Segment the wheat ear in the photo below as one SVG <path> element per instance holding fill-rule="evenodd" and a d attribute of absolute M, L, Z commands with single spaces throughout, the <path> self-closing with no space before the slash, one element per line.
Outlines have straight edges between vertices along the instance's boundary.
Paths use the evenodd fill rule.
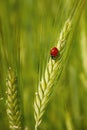
<path fill-rule="evenodd" d="M 7 112 L 9 123 L 9 128 L 12 130 L 23 130 L 22 116 L 20 106 L 19 96 L 18 89 L 17 78 L 14 72 L 11 68 L 11 66 L 8 71 L 8 77 L 6 81 L 7 89 L 6 94 L 7 98 L 6 102 L 7 108 Z"/>
<path fill-rule="evenodd" d="M 60 54 L 56 60 L 53 60 L 50 56 L 50 58 L 47 64 L 44 75 L 43 74 L 40 83 L 39 81 L 38 89 L 36 93 L 34 104 L 34 116 L 36 124 L 35 125 L 35 130 L 37 130 L 37 128 L 40 124 L 42 120 L 42 117 L 45 111 L 45 109 L 50 98 L 50 96 L 52 92 L 54 83 L 55 83 L 56 79 L 58 79 L 58 77 L 60 74 L 63 67 L 64 59 L 64 51 L 66 44 L 66 40 L 71 28 L 71 20 L 69 19 L 65 22 L 62 32 L 61 30 L 60 36 L 58 42 L 56 46 L 58 49 L 60 53 Z"/>

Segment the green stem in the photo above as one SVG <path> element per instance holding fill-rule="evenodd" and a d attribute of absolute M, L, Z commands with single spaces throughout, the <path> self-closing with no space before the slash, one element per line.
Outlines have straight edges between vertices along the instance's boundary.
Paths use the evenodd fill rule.
<path fill-rule="evenodd" d="M 37 126 L 35 126 L 35 130 L 37 130 Z"/>

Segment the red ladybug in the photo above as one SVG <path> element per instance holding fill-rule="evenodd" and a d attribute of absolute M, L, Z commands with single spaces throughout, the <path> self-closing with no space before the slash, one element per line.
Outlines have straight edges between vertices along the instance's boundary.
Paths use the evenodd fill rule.
<path fill-rule="evenodd" d="M 57 58 L 58 54 L 59 54 L 59 50 L 55 47 L 54 47 L 50 50 L 50 54 L 52 58 L 53 59 Z"/>

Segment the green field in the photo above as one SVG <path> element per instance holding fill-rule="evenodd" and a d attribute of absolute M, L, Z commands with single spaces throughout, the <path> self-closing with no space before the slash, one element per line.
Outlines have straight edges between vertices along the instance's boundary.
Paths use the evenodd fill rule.
<path fill-rule="evenodd" d="M 51 95 L 51 97 L 43 115 L 41 124 L 39 125 L 38 130 L 87 130 L 87 4 L 86 0 L 0 0 L 0 130 L 35 130 L 34 107 L 35 92 L 37 91 L 39 82 L 44 71 L 47 63 L 50 56 L 50 49 L 56 45 L 58 41 L 61 31 L 64 25 L 66 20 L 70 17 L 72 20 L 71 26 L 70 33 L 66 41 L 67 44 L 64 52 L 65 60 L 62 64 L 63 68 L 62 73 L 61 71 L 60 76 L 56 81 L 56 83 L 53 88 Z M 9 119 L 8 115 L 6 111 L 10 109 L 13 111 L 16 111 L 12 109 L 7 105 L 7 101 L 13 98 L 9 94 L 8 86 L 6 84 L 8 76 L 8 72 L 10 66 L 16 74 L 18 82 L 17 89 L 18 94 L 16 97 L 19 101 L 19 105 L 21 109 L 22 117 L 22 122 L 23 128 L 10 128 L 9 120 L 16 121 L 16 117 L 10 116 L 14 119 Z M 13 101 L 16 99 L 14 98 Z"/>

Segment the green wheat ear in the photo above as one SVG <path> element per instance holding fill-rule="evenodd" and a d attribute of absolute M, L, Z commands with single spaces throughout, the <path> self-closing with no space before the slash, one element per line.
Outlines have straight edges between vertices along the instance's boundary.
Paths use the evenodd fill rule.
<path fill-rule="evenodd" d="M 12 130 L 23 130 L 22 115 L 20 107 L 20 103 L 19 94 L 18 87 L 17 78 L 14 72 L 11 68 L 11 66 L 8 71 L 8 77 L 6 81 L 7 89 L 6 94 L 7 98 L 6 102 L 7 108 L 7 112 L 9 123 L 9 128 Z"/>
<path fill-rule="evenodd" d="M 50 58 L 47 64 L 44 74 L 43 74 L 40 83 L 39 81 L 38 89 L 36 93 L 36 95 L 34 103 L 34 116 L 36 124 L 35 125 L 35 130 L 37 130 L 37 128 L 40 124 L 42 120 L 42 117 L 45 111 L 45 109 L 50 98 L 50 96 L 52 92 L 54 83 L 55 83 L 56 79 L 58 79 L 58 77 L 61 73 L 61 71 L 64 65 L 65 59 L 64 61 L 65 57 L 64 59 L 65 55 L 64 57 L 65 53 L 65 45 L 67 49 L 66 42 L 66 41 L 71 28 L 71 21 L 69 18 L 65 23 L 63 28 L 60 34 L 60 36 L 58 42 L 56 46 L 58 49 L 60 53 L 59 57 L 55 60 L 53 60 L 50 56 Z"/>

